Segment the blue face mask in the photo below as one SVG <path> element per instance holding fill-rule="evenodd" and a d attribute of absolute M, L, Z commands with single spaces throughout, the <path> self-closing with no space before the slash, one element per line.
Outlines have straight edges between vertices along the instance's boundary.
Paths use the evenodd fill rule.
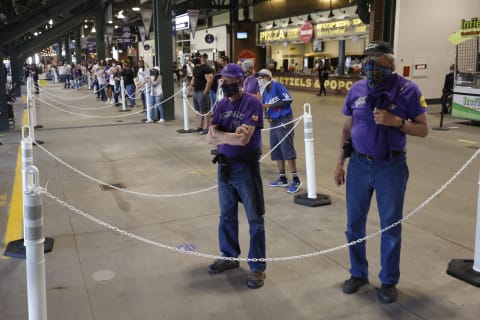
<path fill-rule="evenodd" d="M 391 75 L 392 71 L 388 68 L 375 63 L 375 61 L 367 61 L 364 65 L 364 71 L 366 75 L 368 87 L 371 89 L 375 89 L 376 86 L 381 83 L 382 80 L 387 76 Z"/>

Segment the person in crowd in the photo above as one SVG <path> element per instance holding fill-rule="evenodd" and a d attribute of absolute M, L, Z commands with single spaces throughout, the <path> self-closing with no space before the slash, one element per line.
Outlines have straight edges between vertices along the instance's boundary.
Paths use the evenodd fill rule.
<path fill-rule="evenodd" d="M 110 77 L 109 79 L 111 86 L 113 82 L 113 88 L 112 92 L 113 98 L 112 102 L 115 106 L 119 106 L 120 105 L 119 101 L 119 97 L 121 93 L 121 80 L 120 75 L 121 67 L 120 65 L 116 65 L 109 69 Z"/>
<path fill-rule="evenodd" d="M 442 109 L 442 113 L 446 114 L 450 111 L 447 105 L 449 97 L 452 95 L 453 91 L 455 75 L 454 74 L 454 69 L 455 65 L 451 63 L 449 70 L 450 71 L 446 74 L 442 91 L 441 101 Z"/>
<path fill-rule="evenodd" d="M 199 63 L 195 68 L 193 72 L 193 77 L 190 83 L 190 88 L 193 88 L 193 97 L 194 107 L 197 112 L 197 128 L 195 131 L 201 134 L 207 134 L 210 117 L 210 113 L 211 103 L 209 94 L 213 81 L 213 69 L 209 67 L 206 63 L 208 59 L 208 55 L 204 53 L 200 56 Z"/>
<path fill-rule="evenodd" d="M 426 115 L 427 105 L 417 85 L 394 72 L 395 67 L 393 49 L 389 43 L 382 41 L 374 41 L 368 44 L 364 52 L 366 56 L 364 67 L 366 78 L 353 84 L 347 95 L 343 108 L 343 113 L 346 117 L 341 134 L 339 153 L 333 179 L 338 187 L 346 182 L 346 196 L 347 216 L 346 239 L 350 242 L 365 238 L 367 217 L 373 193 L 375 192 L 380 220 L 381 229 L 391 226 L 402 218 L 404 199 L 409 173 L 406 160 L 406 135 L 424 137 L 428 135 L 429 129 Z M 383 303 L 391 303 L 397 300 L 396 288 L 400 275 L 401 224 L 382 231 L 380 248 L 381 262 L 379 300 Z M 368 283 L 368 262 L 366 258 L 366 242 L 362 241 L 349 247 L 350 263 L 350 278 L 344 282 L 342 289 L 345 294 L 352 294 L 358 291 L 360 287 Z M 344 161 L 350 155 L 346 179 L 345 178 Z"/>
<path fill-rule="evenodd" d="M 65 81 L 64 85 L 64 89 L 71 88 L 71 83 L 72 75 L 71 77 L 72 72 L 72 68 L 70 64 L 67 61 L 64 65 L 64 77 Z"/>
<path fill-rule="evenodd" d="M 320 88 L 318 93 L 317 96 L 321 96 L 323 92 L 326 97 L 326 92 L 325 83 L 329 76 L 328 67 L 325 65 L 324 64 L 322 60 L 319 60 L 317 67 L 317 75 L 319 80 Z"/>
<path fill-rule="evenodd" d="M 35 65 L 37 64 L 31 64 L 29 67 L 29 73 L 33 80 L 34 85 L 35 89 L 35 94 L 39 95 L 39 85 L 38 81 L 39 79 L 39 75 L 40 69 Z"/>
<path fill-rule="evenodd" d="M 217 94 L 218 96 L 218 100 L 219 100 L 224 97 L 223 96 L 221 92 L 221 77 L 222 79 L 221 71 L 229 62 L 229 58 L 226 56 L 221 56 L 215 66 L 215 73 L 213 79 L 212 86 L 210 92 L 210 99 L 213 106 L 215 106 L 217 99 Z"/>
<path fill-rule="evenodd" d="M 107 98 L 106 104 L 112 104 L 114 103 L 113 94 L 113 89 L 114 83 L 111 82 L 110 75 L 110 70 L 112 67 L 112 59 L 108 59 L 106 65 L 104 69 L 104 75 L 106 86 L 105 91 Z"/>
<path fill-rule="evenodd" d="M 126 98 L 129 102 L 131 108 L 135 107 L 135 93 L 136 89 L 134 81 L 135 75 L 134 77 L 134 72 L 133 70 L 127 62 L 123 63 L 123 68 L 120 73 L 123 78 L 127 97 Z"/>
<path fill-rule="evenodd" d="M 146 99 L 148 99 L 148 97 L 146 97 L 146 83 L 148 75 L 145 68 L 145 64 L 144 60 L 139 60 L 137 64 L 138 64 L 138 67 L 137 76 L 135 79 L 136 85 L 139 89 L 139 92 L 141 96 L 142 101 L 143 111 L 146 111 Z"/>
<path fill-rule="evenodd" d="M 239 65 L 231 63 L 226 65 L 222 71 L 223 82 L 222 87 L 225 98 L 219 101 L 214 113 L 207 137 L 209 143 L 217 146 L 214 162 L 218 164 L 218 189 L 220 213 L 220 220 L 218 229 L 219 245 L 223 258 L 237 258 L 240 254 L 240 246 L 238 236 L 238 206 L 239 202 L 243 203 L 249 225 L 250 244 L 248 259 L 258 259 L 265 258 L 266 253 L 264 219 L 263 215 L 265 211 L 262 181 L 260 171 L 259 160 L 261 152 L 261 130 L 263 126 L 263 114 L 261 102 L 257 98 L 242 92 L 243 69 Z M 264 285 L 266 261 L 249 261 L 250 272 L 247 279 L 247 286 L 252 289 L 260 288 Z M 218 259 L 208 266 L 208 273 L 213 275 L 239 267 L 239 260 Z"/>
<path fill-rule="evenodd" d="M 245 77 L 246 77 L 243 83 L 243 91 L 246 93 L 254 95 L 258 97 L 260 101 L 262 101 L 262 97 L 260 91 L 258 80 L 255 76 L 254 63 L 252 60 L 246 60 L 242 62 L 242 66 L 244 73 Z"/>
<path fill-rule="evenodd" d="M 279 82 L 274 80 L 271 72 L 267 69 L 263 69 L 258 72 L 257 76 L 262 94 L 263 107 L 271 127 L 270 134 L 271 159 L 277 162 L 277 166 L 279 171 L 279 177 L 274 181 L 270 182 L 269 187 L 286 187 L 288 193 L 294 193 L 298 192 L 302 184 L 297 174 L 296 159 L 296 151 L 294 147 L 293 114 L 291 106 L 293 100 L 285 86 Z M 289 185 L 285 170 L 285 162 L 287 162 L 292 178 L 291 182 Z"/>
<path fill-rule="evenodd" d="M 150 114 L 150 120 L 145 121 L 148 123 L 153 122 L 156 118 L 158 123 L 165 122 L 164 109 L 162 102 L 163 98 L 162 79 L 160 72 L 160 68 L 157 66 L 150 69 L 150 76 L 148 79 L 150 90 L 150 107 L 151 105 Z"/>
<path fill-rule="evenodd" d="M 105 102 L 107 101 L 106 88 L 106 80 L 104 76 L 104 70 L 106 63 L 104 62 L 98 66 L 96 76 L 97 81 L 98 85 L 98 90 L 97 92 L 100 98 L 100 100 Z"/>
<path fill-rule="evenodd" d="M 74 89 L 79 90 L 80 86 L 80 83 L 82 75 L 80 67 L 80 65 L 74 65 L 72 69 L 73 83 L 72 89 Z"/>

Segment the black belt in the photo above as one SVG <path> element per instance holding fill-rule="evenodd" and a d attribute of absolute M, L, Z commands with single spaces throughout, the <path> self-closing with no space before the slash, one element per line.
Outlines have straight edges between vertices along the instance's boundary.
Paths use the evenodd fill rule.
<path fill-rule="evenodd" d="M 355 155 L 356 153 L 359 158 L 364 158 L 368 160 L 375 160 L 374 156 L 372 155 L 361 153 L 357 151 L 354 151 Z M 398 150 L 400 151 L 391 151 L 392 158 L 393 157 L 397 157 L 405 154 L 407 152 L 403 150 Z M 388 156 L 386 156 L 385 159 L 388 159 Z"/>

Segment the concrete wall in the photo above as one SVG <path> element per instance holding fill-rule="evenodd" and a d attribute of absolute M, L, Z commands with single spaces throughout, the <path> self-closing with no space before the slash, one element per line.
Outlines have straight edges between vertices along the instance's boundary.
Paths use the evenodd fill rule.
<path fill-rule="evenodd" d="M 469 19 L 480 16 L 480 0 L 421 0 L 397 0 L 395 28 L 395 39 L 394 43 L 396 60 L 397 72 L 401 74 L 404 66 L 410 66 L 410 79 L 419 85 L 426 99 L 440 98 L 445 74 L 449 71 L 449 65 L 455 62 L 455 48 L 448 40 L 448 36 L 460 29 L 460 19 Z M 420 77 L 415 77 L 412 72 L 415 63 L 427 63 L 426 73 Z"/>

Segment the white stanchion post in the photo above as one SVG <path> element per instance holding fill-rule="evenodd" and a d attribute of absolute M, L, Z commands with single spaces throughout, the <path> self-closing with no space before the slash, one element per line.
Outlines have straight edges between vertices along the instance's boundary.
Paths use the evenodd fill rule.
<path fill-rule="evenodd" d="M 194 131 L 190 129 L 189 128 L 188 108 L 188 91 L 187 87 L 186 82 L 183 82 L 182 90 L 183 98 L 183 103 L 184 123 L 184 128 L 182 129 L 177 130 L 178 133 L 191 133 Z"/>
<path fill-rule="evenodd" d="M 35 86 L 34 84 L 30 86 L 32 91 L 31 96 L 32 97 L 31 102 L 32 100 L 31 109 L 32 117 L 31 121 L 31 125 L 35 128 L 37 128 L 36 105 L 36 97 L 34 93 L 33 95 L 33 91 Z"/>
<path fill-rule="evenodd" d="M 475 250 L 474 259 L 473 270 L 480 273 L 480 173 L 479 175 L 478 188 L 477 206 L 477 210 L 476 231 L 476 235 Z"/>
<path fill-rule="evenodd" d="M 22 179 L 23 190 L 25 190 L 27 185 L 28 184 L 32 182 L 30 181 L 26 181 L 26 176 L 25 171 L 26 173 L 26 168 L 33 165 L 33 145 L 28 126 L 27 125 L 22 128 L 22 139 L 21 143 L 22 153 L 22 173 L 23 181 Z M 28 135 L 26 136 L 27 131 Z"/>
<path fill-rule="evenodd" d="M 121 89 L 122 105 L 122 109 L 118 111 L 123 112 L 131 111 L 126 109 L 126 97 L 125 90 L 124 81 L 123 77 L 121 77 L 120 84 Z"/>
<path fill-rule="evenodd" d="M 151 113 L 151 108 L 152 108 L 150 104 L 150 93 L 151 87 L 150 89 L 150 85 L 147 81 L 145 88 L 145 94 L 146 110 L 147 122 L 152 122 Z"/>
<path fill-rule="evenodd" d="M 447 274 L 480 288 L 480 176 L 479 174 L 478 189 L 477 207 L 476 228 L 476 236 L 474 252 L 474 260 L 460 259 L 452 259 L 449 264 L 447 271 Z"/>
<path fill-rule="evenodd" d="M 33 181 L 27 184 L 24 190 L 24 243 L 26 251 L 27 297 L 28 295 L 28 320 L 47 320 L 46 290 L 45 267 L 44 244 L 42 207 L 41 196 L 37 193 L 38 189 L 39 178 L 38 169 L 34 166 L 28 166 L 25 171 L 25 181 Z"/>
<path fill-rule="evenodd" d="M 327 195 L 317 194 L 316 189 L 315 161 L 314 148 L 313 123 L 311 112 L 311 107 L 309 103 L 304 104 L 304 115 L 303 119 L 304 123 L 304 132 L 305 150 L 306 166 L 307 194 L 299 194 L 294 196 L 294 202 L 303 205 L 313 207 L 331 204 L 331 198 Z"/>
<path fill-rule="evenodd" d="M 27 104 L 28 124 L 29 135 L 34 141 L 35 139 L 34 128 L 33 119 L 34 115 L 32 113 L 33 96 L 32 91 L 32 79 L 29 77 L 27 80 Z"/>

